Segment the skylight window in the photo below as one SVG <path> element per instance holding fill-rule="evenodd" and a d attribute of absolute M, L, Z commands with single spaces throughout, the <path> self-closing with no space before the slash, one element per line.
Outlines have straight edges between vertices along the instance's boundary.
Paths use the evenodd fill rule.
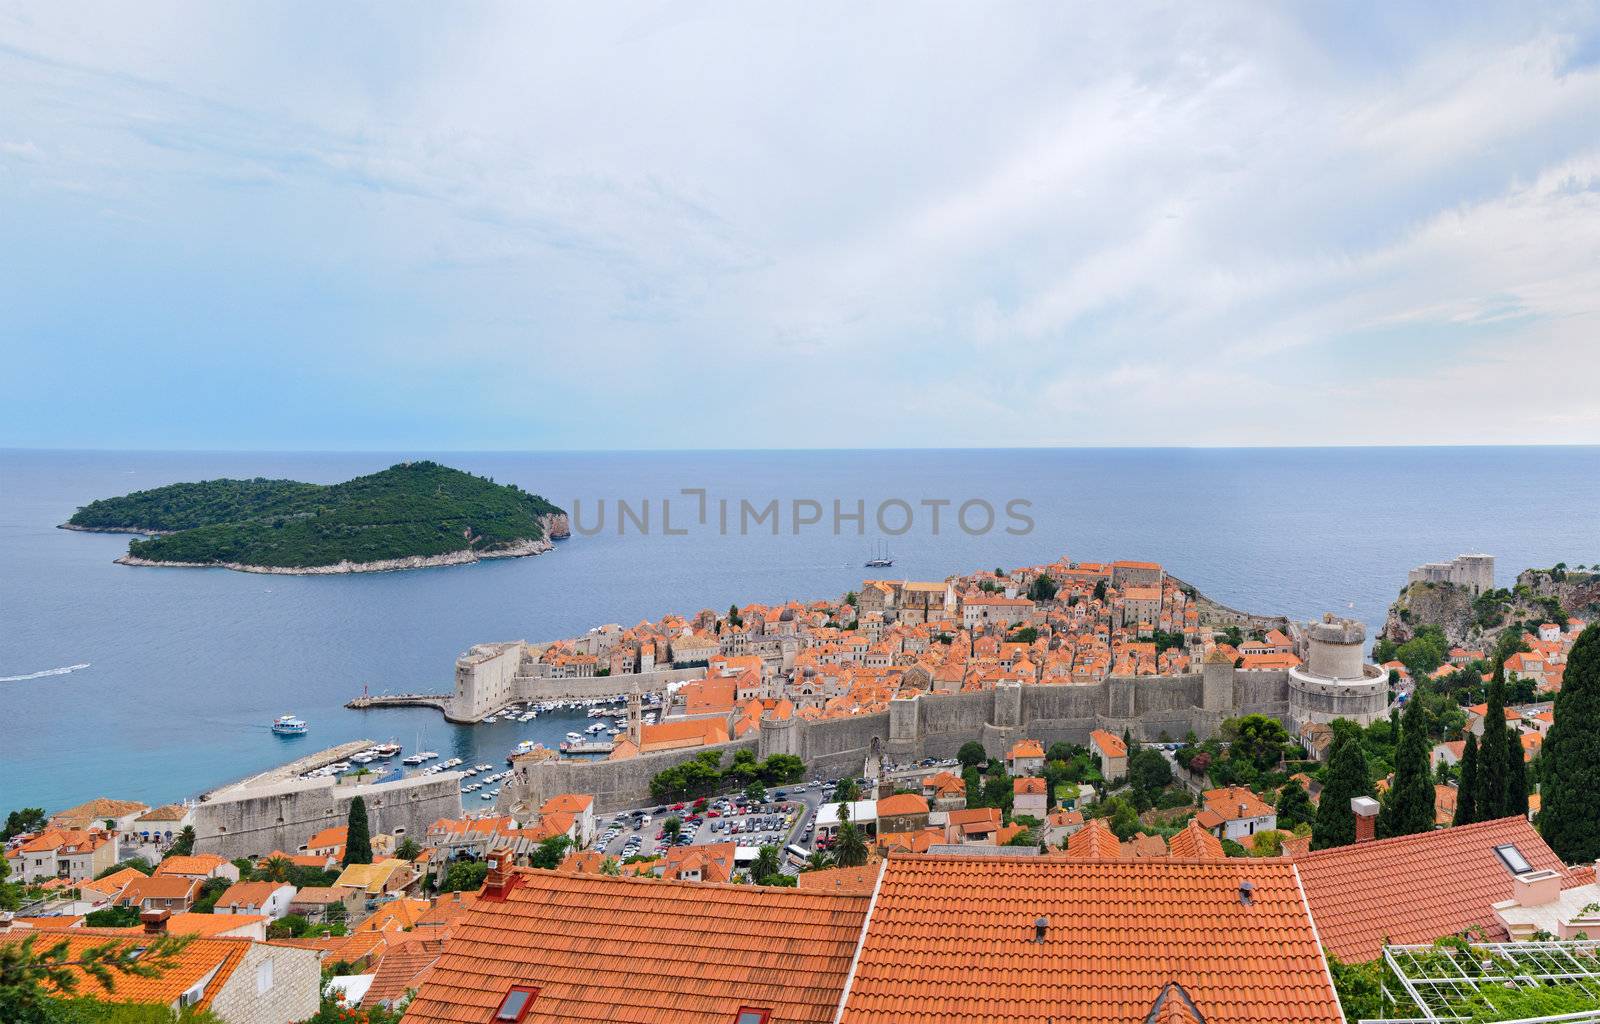
<path fill-rule="evenodd" d="M 1505 844 L 1494 847 L 1495 851 L 1513 874 L 1522 874 L 1533 870 L 1532 866 L 1514 844 Z"/>
<path fill-rule="evenodd" d="M 735 1019 L 734 1024 L 767 1024 L 771 1010 L 746 1007 L 741 1007 Z"/>
<path fill-rule="evenodd" d="M 492 1019 L 496 1022 L 508 1022 L 515 1024 L 523 1019 L 539 989 L 526 986 L 513 986 L 507 993 Z"/>

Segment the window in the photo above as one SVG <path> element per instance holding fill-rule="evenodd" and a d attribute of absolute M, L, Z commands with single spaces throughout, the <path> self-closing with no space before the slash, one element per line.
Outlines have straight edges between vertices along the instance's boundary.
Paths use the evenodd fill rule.
<path fill-rule="evenodd" d="M 497 1022 L 519 1022 L 526 1014 L 531 1003 L 538 993 L 538 989 L 526 986 L 512 986 L 495 1013 L 493 1020 Z"/>
<path fill-rule="evenodd" d="M 1495 847 L 1495 851 L 1513 874 L 1521 874 L 1533 870 L 1532 866 L 1520 852 L 1514 844 L 1506 844 Z"/>
<path fill-rule="evenodd" d="M 767 1009 L 761 1009 L 746 1007 L 741 1007 L 735 1019 L 734 1024 L 767 1024 L 771 1011 Z"/>
<path fill-rule="evenodd" d="M 257 971 L 256 985 L 258 994 L 264 994 L 272 989 L 274 983 L 273 970 L 273 962 L 269 959 L 258 964 Z"/>

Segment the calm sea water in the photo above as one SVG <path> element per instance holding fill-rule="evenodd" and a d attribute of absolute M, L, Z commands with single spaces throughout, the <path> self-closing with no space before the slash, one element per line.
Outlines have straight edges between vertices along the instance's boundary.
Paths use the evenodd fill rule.
<path fill-rule="evenodd" d="M 541 493 L 569 510 L 576 498 L 592 526 L 598 501 L 651 499 L 653 533 L 617 535 L 614 505 L 601 535 L 576 537 L 541 557 L 404 573 L 303 577 L 116 566 L 129 538 L 55 530 L 78 506 L 93 499 L 190 479 L 261 476 L 333 482 L 390 465 L 402 455 L 0 451 L 0 810 L 31 804 L 56 809 L 102 794 L 154 802 L 178 799 L 334 743 L 370 736 L 498 764 L 519 738 L 557 742 L 577 717 L 455 728 L 428 710 L 350 712 L 341 705 L 360 691 L 447 691 L 455 655 L 476 641 L 561 638 L 600 625 L 747 601 L 836 596 L 873 574 L 861 564 L 881 539 L 870 513 L 883 501 L 900 498 L 918 509 L 911 532 L 887 539 L 899 575 L 936 580 L 956 571 L 1073 559 L 1155 559 L 1214 598 L 1250 610 L 1310 617 L 1331 610 L 1356 615 L 1375 629 L 1411 565 L 1478 549 L 1495 555 L 1502 584 L 1525 566 L 1600 562 L 1600 447 L 1531 449 L 1105 450 L 449 454 L 436 459 Z M 794 534 L 786 513 L 778 537 L 765 526 L 746 536 L 719 532 L 716 499 L 816 499 L 826 510 L 823 523 Z M 950 522 L 954 506 L 972 498 L 1030 501 L 1031 532 L 968 534 Z M 868 506 L 867 534 L 830 530 L 833 500 Z M 284 711 L 308 718 L 313 729 L 303 740 L 275 737 L 267 724 Z M 705 488 L 711 503 L 705 527 L 683 488 Z M 923 499 L 951 501 L 935 537 Z M 664 535 L 659 502 L 674 497 L 673 525 L 688 535 Z"/>

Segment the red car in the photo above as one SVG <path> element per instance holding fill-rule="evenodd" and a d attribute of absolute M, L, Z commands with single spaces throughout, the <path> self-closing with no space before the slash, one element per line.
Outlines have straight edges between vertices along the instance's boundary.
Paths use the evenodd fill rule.
<path fill-rule="evenodd" d="M 706 818 L 718 818 L 721 816 L 719 811 L 714 810 L 708 810 L 705 815 Z"/>
<path fill-rule="evenodd" d="M 676 811 L 680 811 L 684 809 L 686 805 L 682 802 L 671 805 L 670 809 Z"/>

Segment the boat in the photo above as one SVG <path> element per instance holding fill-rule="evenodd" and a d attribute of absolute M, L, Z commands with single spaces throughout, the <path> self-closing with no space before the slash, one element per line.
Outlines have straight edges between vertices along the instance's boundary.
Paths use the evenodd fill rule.
<path fill-rule="evenodd" d="M 401 747 L 397 742 L 392 741 L 385 743 L 381 743 L 372 749 L 376 757 L 380 759 L 389 759 L 398 755 L 401 751 Z"/>
<path fill-rule="evenodd" d="M 574 731 L 569 731 L 566 735 L 566 739 L 571 742 L 578 742 L 582 740 L 582 736 L 578 733 Z"/>
<path fill-rule="evenodd" d="M 308 723 L 290 714 L 284 714 L 275 720 L 271 727 L 272 731 L 280 735 L 305 735 L 308 730 Z"/>
<path fill-rule="evenodd" d="M 590 734 L 596 734 L 605 730 L 606 726 L 602 723 L 597 722 L 588 726 L 585 731 Z"/>
<path fill-rule="evenodd" d="M 894 559 L 889 553 L 886 544 L 880 550 L 876 552 L 864 563 L 866 567 L 877 568 L 893 567 L 894 563 Z"/>

